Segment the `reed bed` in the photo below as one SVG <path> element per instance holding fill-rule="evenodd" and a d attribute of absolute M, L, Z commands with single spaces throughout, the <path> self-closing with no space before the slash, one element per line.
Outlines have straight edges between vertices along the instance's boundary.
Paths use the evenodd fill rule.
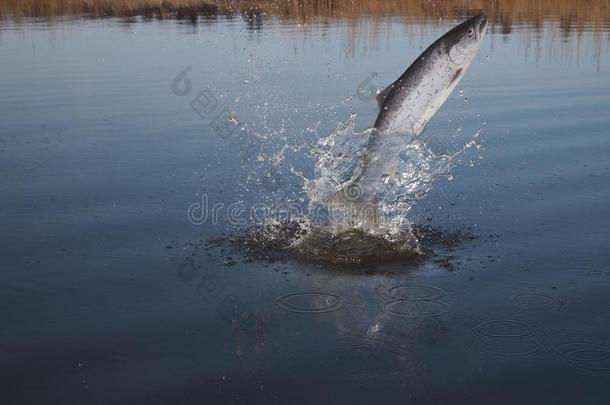
<path fill-rule="evenodd" d="M 211 16 L 244 12 L 274 16 L 285 21 L 313 21 L 327 19 L 357 20 L 363 18 L 383 18 L 401 16 L 427 21 L 448 17 L 462 16 L 484 11 L 493 25 L 508 31 L 513 24 L 530 24 L 535 27 L 542 27 L 545 21 L 551 19 L 559 22 L 563 30 L 568 31 L 591 27 L 599 29 L 607 27 L 610 21 L 610 0 L 231 0 L 45 0 L 3 0 L 0 4 L 0 19 L 30 17 L 73 16 L 104 17 L 109 16 L 143 16 L 160 19 L 187 18 L 196 21 L 200 15 Z"/>

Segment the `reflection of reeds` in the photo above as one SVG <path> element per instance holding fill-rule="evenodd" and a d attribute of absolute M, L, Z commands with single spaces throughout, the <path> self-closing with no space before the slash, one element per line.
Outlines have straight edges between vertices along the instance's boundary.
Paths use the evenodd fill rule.
<path fill-rule="evenodd" d="M 610 21 L 610 0 L 436 0 L 303 0 L 299 1 L 279 0 L 274 1 L 258 0 L 242 0 L 231 3 L 239 7 L 250 6 L 281 17 L 308 20 L 322 17 L 354 19 L 366 16 L 377 17 L 406 16 L 422 20 L 436 19 L 440 17 L 451 17 L 467 15 L 482 11 L 504 32 L 510 32 L 513 23 L 528 23 L 540 28 L 546 19 L 555 19 L 561 22 L 562 29 L 569 31 L 584 25 L 591 25 L 599 27 Z"/>
<path fill-rule="evenodd" d="M 574 40 L 577 56 L 580 51 L 581 38 L 584 31 L 593 31 L 594 45 L 593 53 L 598 67 L 604 44 L 608 45 L 607 34 L 610 29 L 610 0 L 0 0 L 0 25 L 3 20 L 18 20 L 24 17 L 53 17 L 68 16 L 107 17 L 124 17 L 141 16 L 145 19 L 177 19 L 195 24 L 214 21 L 219 16 L 230 18 L 237 14 L 242 14 L 249 30 L 261 30 L 265 16 L 275 17 L 279 23 L 317 23 L 325 25 L 338 20 L 344 21 L 349 32 L 346 41 L 347 54 L 353 54 L 358 40 L 374 39 L 378 36 L 379 22 L 398 17 L 407 18 L 412 21 L 436 24 L 444 18 L 459 18 L 482 12 L 489 17 L 492 32 L 509 35 L 516 24 L 529 26 L 526 49 L 532 48 L 538 59 L 542 51 L 541 34 L 546 22 L 553 21 L 553 36 L 560 35 L 563 39 L 553 41 L 563 54 L 574 54 Z M 362 30 L 367 30 L 366 35 L 360 35 Z"/>
<path fill-rule="evenodd" d="M 0 7 L 0 17 L 38 17 L 72 15 L 109 16 L 124 16 L 143 15 L 158 18 L 184 18 L 196 20 L 198 15 L 213 15 L 232 12 L 236 10 L 253 10 L 284 19 L 311 20 L 332 18 L 347 19 L 357 19 L 363 17 L 381 17 L 406 16 L 422 20 L 436 19 L 440 17 L 458 16 L 481 11 L 489 16 L 494 26 L 504 33 L 510 32 L 513 23 L 527 23 L 537 27 L 542 27 L 543 22 L 550 18 L 559 21 L 564 32 L 580 29 L 584 26 L 602 27 L 610 21 L 610 0 L 376 0 L 184 0 L 2 0 Z"/>
<path fill-rule="evenodd" d="M 2 0 L 0 7 L 0 18 L 77 16 L 82 15 L 94 17 L 119 16 L 123 17 L 139 15 L 152 16 L 162 19 L 167 18 L 195 17 L 199 15 L 214 15 L 219 14 L 221 10 L 213 1 L 201 0 Z"/>

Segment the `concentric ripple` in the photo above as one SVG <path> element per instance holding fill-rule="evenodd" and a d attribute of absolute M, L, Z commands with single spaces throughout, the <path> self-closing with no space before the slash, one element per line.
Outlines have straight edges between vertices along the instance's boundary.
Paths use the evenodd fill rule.
<path fill-rule="evenodd" d="M 383 312 L 389 315 L 407 318 L 423 318 L 438 317 L 447 314 L 453 309 L 449 304 L 440 301 L 432 300 L 412 300 L 396 299 L 387 301 L 382 306 Z"/>
<path fill-rule="evenodd" d="M 546 295 L 529 293 L 530 294 L 520 294 L 512 297 L 512 301 L 519 305 L 529 308 L 534 309 L 546 310 L 559 309 L 559 303 L 552 298 Z"/>
<path fill-rule="evenodd" d="M 379 290 L 380 294 L 390 299 L 413 300 L 434 300 L 447 296 L 447 291 L 442 288 L 433 285 L 419 284 L 400 284 L 396 285 L 383 287 Z"/>
<path fill-rule="evenodd" d="M 514 357 L 527 356 L 542 350 L 545 333 L 540 327 L 533 323 L 515 319 L 497 319 L 483 322 L 476 326 L 472 331 L 474 338 L 471 345 L 473 349 L 491 355 L 505 357 Z"/>
<path fill-rule="evenodd" d="M 610 372 L 610 347 L 602 344 L 586 342 L 574 342 L 560 345 L 556 349 L 559 357 L 571 366 L 581 369 L 592 371 L 597 371 Z"/>
<path fill-rule="evenodd" d="M 289 312 L 300 313 L 323 313 L 332 312 L 341 309 L 344 304 L 344 299 L 337 295 L 329 293 L 317 292 L 298 292 L 296 293 L 283 294 L 276 298 L 275 303 L 281 308 Z"/>

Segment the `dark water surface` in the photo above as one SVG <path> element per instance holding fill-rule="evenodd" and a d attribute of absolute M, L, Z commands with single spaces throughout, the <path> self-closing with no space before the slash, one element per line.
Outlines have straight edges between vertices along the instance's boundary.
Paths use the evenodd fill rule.
<path fill-rule="evenodd" d="M 426 260 L 339 267 L 288 259 L 269 262 L 241 256 L 227 239 L 241 236 L 245 215 L 230 209 L 302 199 L 298 172 L 311 178 L 313 163 L 308 147 L 355 111 L 359 129 L 373 123 L 377 109 L 366 89 L 392 82 L 426 46 L 456 23 L 452 19 L 432 24 L 399 18 L 395 20 L 297 24 L 267 18 L 255 23 L 229 17 L 193 26 L 174 21 L 54 18 L 0 22 L 0 321 L 0 372 L 3 404 L 216 403 L 298 403 L 609 404 L 610 362 L 610 62 L 607 30 L 566 33 L 552 20 L 537 31 L 515 23 L 511 33 L 490 33 L 457 91 L 431 121 L 423 137 L 447 151 L 481 128 L 480 147 L 463 153 L 451 179 L 441 178 L 412 214 L 414 222 L 452 231 L 468 230 L 480 235 Z M 230 115 L 240 128 L 219 125 Z M 218 204 L 218 219 L 209 213 Z"/>

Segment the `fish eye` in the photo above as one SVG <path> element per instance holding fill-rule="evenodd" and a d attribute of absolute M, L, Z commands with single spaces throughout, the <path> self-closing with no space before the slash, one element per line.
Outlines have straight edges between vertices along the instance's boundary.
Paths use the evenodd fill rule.
<path fill-rule="evenodd" d="M 473 28 L 470 28 L 468 31 L 467 35 L 469 36 L 469 37 L 473 35 L 474 31 Z"/>

